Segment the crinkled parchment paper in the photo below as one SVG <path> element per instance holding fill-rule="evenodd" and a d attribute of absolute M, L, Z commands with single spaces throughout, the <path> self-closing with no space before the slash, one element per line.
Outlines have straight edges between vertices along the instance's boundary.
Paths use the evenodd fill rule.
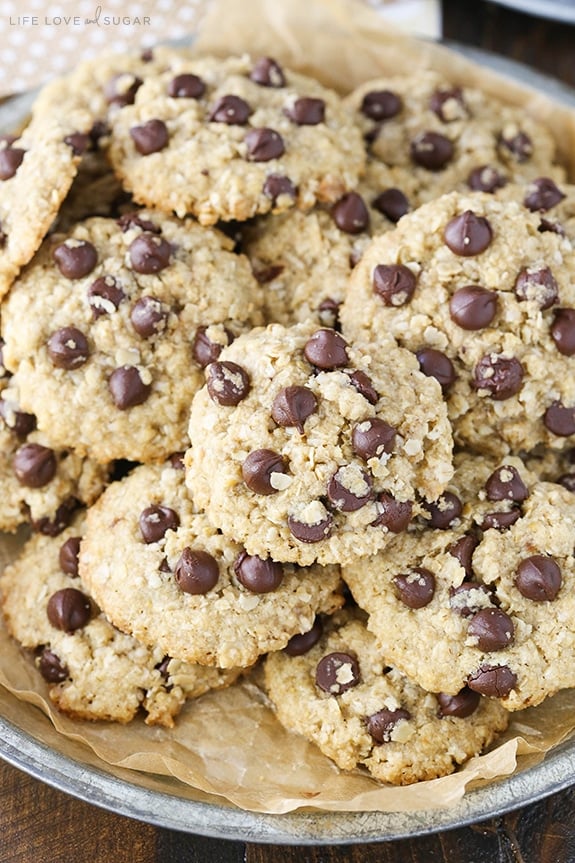
<path fill-rule="evenodd" d="M 197 791 L 217 795 L 242 808 L 256 812 L 283 813 L 305 806 L 334 811 L 409 811 L 451 806 L 471 787 L 500 778 L 536 762 L 549 749 L 575 731 L 575 691 L 564 692 L 535 709 L 512 715 L 512 728 L 489 754 L 473 759 L 455 775 L 402 788 L 383 787 L 360 771 L 344 775 L 311 744 L 282 730 L 255 685 L 248 681 L 187 704 L 173 731 L 147 727 L 140 719 L 127 726 L 73 721 L 51 709 L 46 687 L 28 659 L 0 626 L 0 684 L 22 701 L 23 715 L 38 708 L 47 713 L 65 740 L 84 743 L 105 763 L 146 773 L 153 788 L 156 774 L 174 777 Z M 538 93 L 481 68 L 437 45 L 417 42 L 390 29 L 375 12 L 352 0 L 250 0 L 249 4 L 230 0 L 214 0 L 199 32 L 197 52 L 225 54 L 249 51 L 254 55 L 272 54 L 283 62 L 315 76 L 343 92 L 366 79 L 431 67 L 464 84 L 480 86 L 499 97 L 522 106 L 552 128 L 575 174 L 575 115 Z M 8 560 L 16 548 L 14 539 L 1 539 L 0 550 Z M 0 716 L 3 708 L 3 691 L 0 686 Z"/>

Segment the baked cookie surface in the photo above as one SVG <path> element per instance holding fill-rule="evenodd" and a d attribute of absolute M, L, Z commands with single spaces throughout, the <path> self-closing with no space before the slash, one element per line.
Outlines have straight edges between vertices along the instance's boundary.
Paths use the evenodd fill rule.
<path fill-rule="evenodd" d="M 224 667 L 249 666 L 266 651 L 283 648 L 291 636 L 311 627 L 316 612 L 331 613 L 341 605 L 339 567 L 302 569 L 292 564 L 276 564 L 266 555 L 262 558 L 247 554 L 242 546 L 224 537 L 195 506 L 185 489 L 183 469 L 166 466 L 139 466 L 122 482 L 111 485 L 87 514 L 87 528 L 80 559 L 80 572 L 92 595 L 115 625 L 147 644 L 157 644 L 169 655 L 189 662 Z"/>
<path fill-rule="evenodd" d="M 313 742 L 340 767 L 347 770 L 363 765 L 377 780 L 403 785 L 448 774 L 471 756 L 479 754 L 508 724 L 508 714 L 500 705 L 465 688 L 455 696 L 435 695 L 426 692 L 389 665 L 361 616 L 344 610 L 322 625 L 316 623 L 317 639 L 305 653 L 276 652 L 267 657 L 265 667 L 266 688 L 280 722 L 288 729 L 301 734 Z"/>

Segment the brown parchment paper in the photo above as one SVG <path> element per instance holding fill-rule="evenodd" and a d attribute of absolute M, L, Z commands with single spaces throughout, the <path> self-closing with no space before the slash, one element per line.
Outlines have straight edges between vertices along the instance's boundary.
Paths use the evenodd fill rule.
<path fill-rule="evenodd" d="M 189 789 L 218 796 L 246 810 L 278 814 L 307 806 L 332 811 L 411 811 L 452 806 L 471 787 L 501 778 L 543 759 L 544 753 L 575 731 L 575 690 L 562 692 L 539 707 L 513 715 L 511 729 L 488 754 L 474 759 L 452 776 L 400 788 L 382 786 L 360 771 L 344 774 L 314 746 L 282 729 L 255 683 L 249 679 L 225 691 L 209 694 L 185 706 L 174 730 L 148 727 L 138 719 L 128 726 L 74 721 L 52 709 L 44 682 L 0 623 L 0 685 L 21 700 L 23 714 L 38 708 L 46 713 L 66 741 L 83 743 L 105 764 L 136 770 L 148 775 L 151 789 L 159 775 L 177 778 L 189 798 Z M 247 4 L 231 0 L 213 0 L 196 41 L 197 53 L 233 53 L 272 54 L 285 63 L 313 75 L 342 92 L 379 75 L 399 74 L 426 67 L 440 71 L 453 81 L 481 87 L 500 98 L 523 107 L 553 129 L 565 160 L 575 175 L 575 114 L 539 93 L 482 68 L 437 45 L 417 41 L 392 30 L 376 13 L 354 0 L 251 0 Z M 14 555 L 19 540 L 0 537 L 0 566 Z"/>

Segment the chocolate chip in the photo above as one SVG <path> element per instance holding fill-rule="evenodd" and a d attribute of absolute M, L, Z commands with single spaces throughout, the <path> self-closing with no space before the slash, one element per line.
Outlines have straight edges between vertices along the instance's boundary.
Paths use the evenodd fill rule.
<path fill-rule="evenodd" d="M 524 301 L 531 300 L 535 301 L 542 310 L 548 309 L 558 301 L 559 295 L 559 291 L 557 283 L 551 271 L 548 267 L 543 267 L 538 269 L 523 268 L 518 275 L 514 285 L 514 292 L 518 301 Z"/>
<path fill-rule="evenodd" d="M 566 356 L 573 356 L 575 353 L 575 309 L 567 308 L 560 308 L 554 311 L 554 319 L 550 326 L 550 333 L 557 350 L 562 354 Z"/>
<path fill-rule="evenodd" d="M 518 503 L 525 501 L 529 495 L 529 490 L 522 479 L 517 469 L 511 465 L 504 464 L 496 469 L 488 478 L 485 483 L 485 488 L 487 499 L 493 501 L 508 500 Z"/>
<path fill-rule="evenodd" d="M 316 668 L 315 679 L 316 685 L 323 691 L 332 695 L 338 695 L 358 685 L 360 681 L 360 671 L 358 661 L 354 655 L 342 652 L 333 652 L 324 656 L 319 662 Z"/>
<path fill-rule="evenodd" d="M 533 212 L 538 211 L 545 212 L 557 205 L 560 201 L 564 199 L 565 195 L 550 178 L 543 177 L 533 180 L 529 185 L 527 194 L 524 199 L 523 203 L 526 208 Z"/>
<path fill-rule="evenodd" d="M 409 201 L 403 192 L 397 188 L 388 188 L 379 194 L 372 202 L 371 206 L 378 211 L 392 222 L 397 223 L 401 217 L 409 211 Z"/>
<path fill-rule="evenodd" d="M 360 111 L 367 117 L 378 122 L 382 122 L 395 116 L 402 110 L 403 104 L 401 98 L 395 93 L 389 90 L 381 90 L 367 92 L 363 98 Z"/>
<path fill-rule="evenodd" d="M 522 163 L 530 159 L 533 153 L 533 145 L 530 137 L 524 131 L 504 131 L 499 138 L 499 146 L 502 151 L 508 155 L 513 157 L 517 162 Z"/>
<path fill-rule="evenodd" d="M 514 357 L 507 358 L 494 354 L 487 354 L 481 358 L 475 367 L 472 385 L 475 389 L 486 391 L 493 400 L 500 401 L 510 398 L 520 392 L 523 382 L 524 370 L 520 361 Z"/>
<path fill-rule="evenodd" d="M 371 526 L 383 526 L 393 533 L 399 533 L 405 530 L 408 526 L 412 518 L 412 514 L 413 506 L 411 501 L 398 501 L 390 494 L 386 492 L 382 492 L 377 498 L 377 509 L 379 514 Z"/>
<path fill-rule="evenodd" d="M 220 362 L 216 361 L 207 367 L 207 390 L 212 400 L 223 406 L 236 406 L 248 395 L 250 388 L 250 379 L 247 372 L 238 364 L 231 362 Z"/>
<path fill-rule="evenodd" d="M 554 222 L 545 218 L 541 218 L 540 223 L 537 230 L 540 233 L 552 232 L 560 236 L 565 236 L 565 230 L 563 226 L 558 222 Z"/>
<path fill-rule="evenodd" d="M 74 327 L 64 327 L 52 333 L 47 342 L 47 351 L 51 361 L 54 366 L 68 370 L 78 368 L 87 362 L 90 352 L 86 337 L 80 330 Z"/>
<path fill-rule="evenodd" d="M 288 177 L 278 174 L 270 174 L 265 180 L 262 193 L 272 200 L 273 207 L 280 196 L 288 196 L 295 200 L 297 193 L 296 187 Z"/>
<path fill-rule="evenodd" d="M 464 570 L 467 578 L 471 578 L 473 574 L 472 563 L 472 556 L 475 549 L 479 543 L 479 539 L 472 534 L 466 534 L 452 544 L 448 550 L 450 554 L 456 558 Z"/>
<path fill-rule="evenodd" d="M 366 723 L 367 731 L 376 743 L 381 744 L 389 743 L 393 741 L 393 733 L 396 726 L 400 721 L 407 721 L 411 719 L 411 715 L 407 710 L 400 708 L 392 710 L 384 708 L 366 718 Z"/>
<path fill-rule="evenodd" d="M 352 430 L 352 448 L 355 454 L 367 462 L 371 458 L 378 457 L 385 453 L 391 453 L 394 449 L 396 434 L 396 429 L 385 421 L 377 417 L 373 417 L 365 420 L 355 425 Z"/>
<path fill-rule="evenodd" d="M 432 111 L 437 115 L 439 119 L 446 123 L 466 118 L 469 113 L 463 97 L 463 91 L 459 86 L 447 88 L 439 88 L 434 91 L 431 96 L 429 106 Z"/>
<path fill-rule="evenodd" d="M 327 488 L 327 496 L 334 507 L 344 512 L 352 512 L 359 509 L 374 499 L 371 477 L 368 473 L 360 469 L 355 465 L 347 465 L 338 469 L 329 480 Z"/>
<path fill-rule="evenodd" d="M 9 146 L 4 148 L 0 149 L 0 180 L 7 180 L 13 177 L 22 163 L 26 150 Z"/>
<path fill-rule="evenodd" d="M 66 574 L 76 578 L 79 574 L 79 556 L 81 536 L 74 536 L 68 538 L 61 546 L 59 550 L 59 561 L 60 569 Z"/>
<path fill-rule="evenodd" d="M 492 321 L 497 311 L 498 297 L 497 293 L 480 286 L 469 285 L 456 290 L 449 301 L 450 318 L 463 329 L 473 331 L 481 329 L 489 325 Z"/>
<path fill-rule="evenodd" d="M 129 247 L 129 253 L 131 265 L 134 270 L 141 274 L 155 274 L 166 268 L 169 264 L 172 251 L 171 245 L 165 240 L 148 231 L 145 231 L 133 240 Z"/>
<path fill-rule="evenodd" d="M 259 449 L 249 453 L 242 465 L 242 477 L 248 488 L 256 494 L 269 495 L 277 493 L 282 487 L 274 478 L 274 474 L 287 474 L 287 465 L 285 459 L 278 453 L 269 449 Z"/>
<path fill-rule="evenodd" d="M 104 94 L 108 103 L 121 108 L 134 103 L 136 94 L 143 81 L 138 77 L 127 72 L 114 75 L 106 84 L 104 88 Z"/>
<path fill-rule="evenodd" d="M 109 275 L 97 278 L 88 289 L 87 293 L 89 304 L 92 310 L 92 315 L 95 320 L 105 314 L 110 314 L 117 310 L 121 301 L 125 298 L 125 294 L 114 277 Z"/>
<path fill-rule="evenodd" d="M 323 633 L 323 625 L 320 617 L 317 616 L 311 629 L 304 633 L 292 636 L 285 647 L 283 652 L 291 656 L 301 656 L 306 654 L 320 639 Z"/>
<path fill-rule="evenodd" d="M 362 197 L 357 192 L 349 192 L 339 199 L 332 209 L 331 213 L 336 225 L 343 231 L 352 235 L 360 233 L 368 229 L 370 219 L 368 210 Z"/>
<path fill-rule="evenodd" d="M 432 171 L 438 171 L 444 168 L 452 159 L 454 155 L 454 148 L 450 139 L 443 135 L 432 131 L 427 131 L 418 135 L 410 144 L 410 155 L 413 162 L 420 166 Z"/>
<path fill-rule="evenodd" d="M 467 179 L 467 184 L 472 191 L 478 191 L 488 193 L 493 193 L 507 185 L 507 178 L 497 169 L 488 165 L 484 165 L 476 168 L 471 171 Z"/>
<path fill-rule="evenodd" d="M 278 62 L 270 57 L 260 57 L 254 64 L 249 76 L 252 81 L 261 86 L 279 88 L 285 87 L 286 82 L 285 77 L 282 69 Z"/>
<path fill-rule="evenodd" d="M 214 588 L 219 579 L 219 565 L 213 556 L 204 550 L 185 547 L 182 552 L 174 570 L 174 576 L 178 585 L 183 592 L 194 595 L 204 595 Z"/>
<path fill-rule="evenodd" d="M 546 428 L 555 435 L 566 437 L 575 434 L 575 407 L 566 407 L 559 401 L 554 401 L 547 409 L 543 417 L 543 421 Z"/>
<path fill-rule="evenodd" d="M 319 321 L 326 327 L 333 329 L 337 328 L 339 325 L 339 311 L 341 303 L 330 297 L 326 297 L 319 305 L 317 309 Z"/>
<path fill-rule="evenodd" d="M 514 636 L 514 626 L 510 617 L 503 610 L 496 608 L 483 608 L 474 615 L 469 624 L 468 631 L 469 635 L 477 640 L 478 647 L 483 651 L 487 652 L 505 649 L 512 643 Z"/>
<path fill-rule="evenodd" d="M 91 615 L 91 607 L 88 597 L 79 590 L 72 588 L 65 588 L 55 592 L 48 600 L 47 609 L 48 619 L 52 626 L 65 632 L 70 633 L 85 626 L 89 622 Z"/>
<path fill-rule="evenodd" d="M 59 683 L 65 680 L 69 674 L 68 668 L 53 651 L 45 647 L 38 661 L 38 668 L 43 678 L 49 683 Z"/>
<path fill-rule="evenodd" d="M 480 526 L 483 531 L 493 528 L 501 531 L 510 528 L 521 516 L 521 512 L 518 508 L 514 508 L 508 511 L 492 512 L 485 515 Z"/>
<path fill-rule="evenodd" d="M 412 271 L 405 265 L 387 265 L 379 264 L 374 269 L 372 279 L 373 292 L 378 295 L 385 305 L 395 307 L 403 305 L 410 301 L 416 286 L 416 278 Z"/>
<path fill-rule="evenodd" d="M 13 457 L 13 469 L 19 484 L 31 488 L 40 488 L 45 486 L 55 477 L 57 469 L 57 461 L 55 453 L 51 448 L 35 443 L 21 445 Z"/>
<path fill-rule="evenodd" d="M 424 502 L 423 507 L 429 514 L 430 518 L 426 521 L 426 525 L 436 529 L 444 530 L 450 528 L 453 524 L 461 515 L 463 508 L 462 503 L 458 496 L 451 492 L 446 491 L 436 501 L 430 502 Z"/>
<path fill-rule="evenodd" d="M 144 338 L 148 338 L 165 329 L 168 316 L 168 311 L 163 306 L 160 300 L 152 296 L 144 296 L 136 301 L 131 310 L 130 315 L 130 319 L 133 327 L 137 334 Z"/>
<path fill-rule="evenodd" d="M 19 438 L 24 438 L 36 428 L 37 421 L 35 415 L 23 411 L 15 410 L 13 406 L 0 397 L 0 416 L 3 420 L 7 428 L 15 434 Z"/>
<path fill-rule="evenodd" d="M 143 510 L 139 517 L 139 528 L 143 539 L 146 544 L 154 543 L 162 539 L 168 530 L 176 530 L 180 523 L 179 515 L 171 508 L 164 505 L 151 505 Z"/>
<path fill-rule="evenodd" d="M 443 353 L 435 349 L 429 348 L 424 348 L 417 351 L 416 354 L 421 372 L 426 376 L 435 378 L 439 383 L 444 395 L 456 379 L 456 373 L 452 361 Z"/>
<path fill-rule="evenodd" d="M 322 541 L 330 536 L 333 528 L 333 516 L 327 512 L 317 521 L 310 524 L 300 521 L 293 516 L 288 516 L 288 526 L 292 535 L 300 542 L 309 543 L 314 543 Z"/>
<path fill-rule="evenodd" d="M 281 427 L 296 427 L 301 434 L 303 434 L 305 420 L 317 411 L 318 405 L 317 398 L 311 390 L 302 386 L 289 386 L 279 391 L 272 404 L 271 415 L 274 421 Z"/>
<path fill-rule="evenodd" d="M 3 231 L 1 225 L 1 221 L 0 224 L 0 250 L 4 248 L 5 248 L 8 238 L 7 234 Z"/>
<path fill-rule="evenodd" d="M 224 345 L 218 342 L 212 341 L 207 334 L 207 327 L 202 326 L 197 329 L 192 345 L 192 355 L 200 367 L 204 368 L 217 360 Z M 226 328 L 224 328 L 226 339 L 226 345 L 229 345 L 233 340 L 233 334 Z"/>
<path fill-rule="evenodd" d="M 177 470 L 184 470 L 185 466 L 184 461 L 185 452 L 175 452 L 170 455 L 168 460 L 172 469 Z"/>
<path fill-rule="evenodd" d="M 572 493 L 575 493 L 575 474 L 569 473 L 561 475 L 557 478 L 556 482 L 561 485 L 565 488 Z"/>
<path fill-rule="evenodd" d="M 488 587 L 481 583 L 470 581 L 464 581 L 462 584 L 450 589 L 450 606 L 454 612 L 463 617 L 470 617 L 476 615 L 486 604 L 486 598 L 492 605 L 492 595 Z"/>
<path fill-rule="evenodd" d="M 303 97 L 296 100 L 292 105 L 285 109 L 284 113 L 297 125 L 317 125 L 324 122 L 325 114 L 325 103 L 322 99 L 307 97 Z"/>
<path fill-rule="evenodd" d="M 457 695 L 450 695 L 446 693 L 438 693 L 437 698 L 439 706 L 439 712 L 441 717 L 451 716 L 459 718 L 466 718 L 473 714 L 479 705 L 481 695 L 465 686 Z"/>
<path fill-rule="evenodd" d="M 284 271 L 284 266 L 280 265 L 273 265 L 262 269 L 253 271 L 255 279 L 261 284 L 267 284 L 277 278 Z"/>
<path fill-rule="evenodd" d="M 79 504 L 75 498 L 72 497 L 67 499 L 61 504 L 57 508 L 53 515 L 36 518 L 31 519 L 31 525 L 33 530 L 44 535 L 52 537 L 58 536 L 62 531 L 68 527 Z"/>
<path fill-rule="evenodd" d="M 379 395 L 375 389 L 371 380 L 365 372 L 359 370 L 349 374 L 350 381 L 359 394 L 363 396 L 371 405 L 376 405 L 379 400 Z"/>
<path fill-rule="evenodd" d="M 454 254 L 465 257 L 479 255 L 490 245 L 492 238 L 492 229 L 487 219 L 481 216 L 477 216 L 473 211 L 467 210 L 449 221 L 444 230 L 443 238 L 445 243 Z"/>
<path fill-rule="evenodd" d="M 247 157 L 250 161 L 259 162 L 266 162 L 281 157 L 285 151 L 285 148 L 283 140 L 279 133 L 270 128 L 262 127 L 264 128 L 253 128 L 246 134 L 245 139 L 247 150 Z"/>
<path fill-rule="evenodd" d="M 209 117 L 210 121 L 223 123 L 229 125 L 245 125 L 251 113 L 251 109 L 248 103 L 241 98 L 232 94 L 227 94 L 218 99 L 211 111 Z"/>
<path fill-rule="evenodd" d="M 129 131 L 135 147 L 138 152 L 142 155 L 148 155 L 163 150 L 167 145 L 169 141 L 169 135 L 167 126 L 162 120 L 155 118 L 147 121 L 142 124 L 131 127 Z"/>
<path fill-rule="evenodd" d="M 117 408 L 121 410 L 125 410 L 143 403 L 147 400 L 151 392 L 151 383 L 145 383 L 142 379 L 140 371 L 134 366 L 125 365 L 115 369 L 111 374 L 108 381 L 108 386 L 114 403 Z"/>
<path fill-rule="evenodd" d="M 173 98 L 183 98 L 200 99 L 204 95 L 206 88 L 204 81 L 197 75 L 190 73 L 183 73 L 170 80 L 167 90 L 169 96 Z"/>
<path fill-rule="evenodd" d="M 406 606 L 413 609 L 419 609 L 428 605 L 433 598 L 435 591 L 436 583 L 434 574 L 429 570 L 423 567 L 414 567 L 407 573 L 397 575 L 392 580 L 395 587 L 397 597 Z"/>
<path fill-rule="evenodd" d="M 347 343 L 343 337 L 332 329 L 320 329 L 313 334 L 308 340 L 305 345 L 303 351 L 305 358 L 313 365 L 322 370 L 332 370 L 346 365 L 350 362 L 347 353 Z"/>
<path fill-rule="evenodd" d="M 476 671 L 469 675 L 467 682 L 468 687 L 479 694 L 490 697 L 505 698 L 515 687 L 517 683 L 517 676 L 507 665 L 495 666 L 484 664 L 479 667 Z"/>
<path fill-rule="evenodd" d="M 89 274 L 96 266 L 98 259 L 97 252 L 93 244 L 87 241 L 78 239 L 69 239 L 55 247 L 53 251 L 53 258 L 62 275 L 70 279 L 79 279 Z"/>
<path fill-rule="evenodd" d="M 65 136 L 64 141 L 72 150 L 74 156 L 82 156 L 90 143 L 90 136 L 85 133 L 76 132 Z"/>
<path fill-rule="evenodd" d="M 161 227 L 152 222 L 151 220 L 142 218 L 139 212 L 137 211 L 123 214 L 115 221 L 124 233 L 134 228 L 141 228 L 141 230 L 155 234 L 161 234 Z"/>
<path fill-rule="evenodd" d="M 282 565 L 269 558 L 264 559 L 258 556 L 250 556 L 246 552 L 242 552 L 234 563 L 234 568 L 238 581 L 251 592 L 258 594 L 273 592 L 281 585 L 284 574 Z"/>
<path fill-rule="evenodd" d="M 562 584 L 562 577 L 560 569 L 554 558 L 546 555 L 537 554 L 523 559 L 516 570 L 515 584 L 520 593 L 526 598 L 536 602 L 553 601 L 557 596 Z"/>

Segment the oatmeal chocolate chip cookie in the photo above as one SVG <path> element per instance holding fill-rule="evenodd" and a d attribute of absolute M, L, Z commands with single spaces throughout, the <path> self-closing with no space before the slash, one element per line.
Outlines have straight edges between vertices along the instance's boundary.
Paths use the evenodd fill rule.
<path fill-rule="evenodd" d="M 134 103 L 115 113 L 111 119 L 110 160 L 124 184 L 138 202 L 176 212 L 180 217 L 192 212 L 204 225 L 231 219 L 244 220 L 259 213 L 279 212 L 295 205 L 306 210 L 318 200 L 332 202 L 354 187 L 364 166 L 365 153 L 361 135 L 337 95 L 310 78 L 284 69 L 271 58 L 254 59 L 246 56 L 223 60 L 207 58 L 188 60 L 174 58 L 169 70 L 146 79 L 135 95 Z"/>
<path fill-rule="evenodd" d="M 522 204 L 529 211 L 539 216 L 540 220 L 538 230 L 543 233 L 548 232 L 554 232 L 561 235 L 566 234 L 571 240 L 575 242 L 575 185 L 563 182 L 556 182 L 549 176 L 539 176 L 526 183 L 511 183 L 495 193 L 498 199 L 516 201 Z"/>
<path fill-rule="evenodd" d="M 268 655 L 265 666 L 266 688 L 280 722 L 289 730 L 299 733 L 314 743 L 343 770 L 364 766 L 377 780 L 403 785 L 452 773 L 458 765 L 481 752 L 507 726 L 509 714 L 495 701 L 487 699 L 465 687 L 455 695 L 427 693 L 389 664 L 361 616 L 344 610 L 317 628 L 317 637 L 308 644 Z"/>
<path fill-rule="evenodd" d="M 0 138 L 0 298 L 4 296 L 21 268 L 30 261 L 43 240 L 72 184 L 87 143 L 91 120 L 89 113 L 81 110 L 74 110 L 63 116 L 32 120 L 19 137 L 5 135 Z"/>
<path fill-rule="evenodd" d="M 159 647 L 148 647 L 114 628 L 95 604 L 78 575 L 78 555 L 84 524 L 82 515 L 58 539 L 36 536 L 27 542 L 17 560 L 6 569 L 0 578 L 1 603 L 8 631 L 23 647 L 34 651 L 36 666 L 49 687 L 49 696 L 59 709 L 75 718 L 128 723 L 142 707 L 146 713 L 146 723 L 171 727 L 184 702 L 208 691 L 230 685 L 239 675 L 240 669 L 223 670 L 184 663 L 168 656 Z"/>
<path fill-rule="evenodd" d="M 36 414 L 39 428 L 49 432 L 53 445 L 71 447 L 104 463 L 116 458 L 145 461 L 163 459 L 171 452 L 186 448 L 189 403 L 193 394 L 204 382 L 203 368 L 245 327 L 260 322 L 261 293 L 246 258 L 230 251 L 232 243 L 222 234 L 189 220 L 182 222 L 151 210 L 124 214 L 120 219 L 93 218 L 78 224 L 66 234 L 53 234 L 14 286 L 3 310 L 4 361 L 17 375 L 20 405 Z"/>
<path fill-rule="evenodd" d="M 460 518 L 438 521 L 432 516 L 427 525 L 398 537 L 387 550 L 365 562 L 343 566 L 343 576 L 357 602 L 369 615 L 368 627 L 388 661 L 429 691 L 456 694 L 465 684 L 474 691 L 500 700 L 506 709 L 513 711 L 536 705 L 560 689 L 575 686 L 575 642 L 574 611 L 575 563 L 572 550 L 575 525 L 575 496 L 561 485 L 538 481 L 516 458 L 494 463 L 481 457 L 463 456 L 450 487 L 452 496 L 463 502 Z"/>
<path fill-rule="evenodd" d="M 108 478 L 108 468 L 69 450 L 54 447 L 49 436 L 36 430 L 36 418 L 34 414 L 21 410 L 10 377 L 0 392 L 0 480 L 3 492 L 0 508 L 0 530 L 14 532 L 21 524 L 29 523 L 35 531 L 53 536 L 61 532 L 69 523 L 79 503 L 90 504 L 99 496 Z"/>
<path fill-rule="evenodd" d="M 197 505 L 203 508 L 214 525 L 244 544 L 248 552 L 303 564 L 340 562 L 375 553 L 409 523 L 419 495 L 433 500 L 442 492 L 452 473 L 451 433 L 439 386 L 420 372 L 415 357 L 388 339 L 377 353 L 345 341 L 336 331 L 308 322 L 285 328 L 277 323 L 241 336 L 206 369 L 207 384 L 193 399 L 189 431 L 192 446 L 186 455 L 187 479 Z"/>
<path fill-rule="evenodd" d="M 463 195 L 451 193 L 425 205 L 404 217 L 395 229 L 373 240 L 351 277 L 346 299 L 340 310 L 341 329 L 348 338 L 364 338 L 376 344 L 381 332 L 390 332 L 400 344 L 416 354 L 424 373 L 438 378 L 445 393 L 456 444 L 499 455 L 509 451 L 530 450 L 540 443 L 557 449 L 567 447 L 575 434 L 575 380 L 573 373 L 575 314 L 575 250 L 570 238 L 554 231 L 539 232 L 540 216 L 517 203 L 499 201 L 489 194 Z"/>
<path fill-rule="evenodd" d="M 256 277 L 264 289 L 265 314 L 268 321 L 287 325 L 312 318 L 323 325 L 336 326 L 338 309 L 345 296 L 350 273 L 359 260 L 371 237 L 394 227 L 400 218 L 419 202 L 408 172 L 389 169 L 379 162 L 371 161 L 364 176 L 354 191 L 347 192 L 331 206 L 319 205 L 305 213 L 294 209 L 282 214 L 261 217 L 242 231 L 243 250 L 249 257 Z"/>
<path fill-rule="evenodd" d="M 266 554 L 260 557 L 247 553 L 244 548 L 221 534 L 196 507 L 186 490 L 182 461 L 174 460 L 175 466 L 139 466 L 123 481 L 111 485 L 87 514 L 87 529 L 80 560 L 80 572 L 92 595 L 115 625 L 147 644 L 156 644 L 169 655 L 190 662 L 224 667 L 249 666 L 264 652 L 283 648 L 292 636 L 310 628 L 317 612 L 331 613 L 343 604 L 338 566 L 301 568 L 291 564 L 276 563 Z"/>
<path fill-rule="evenodd" d="M 550 132 L 522 109 L 503 104 L 474 88 L 458 86 L 433 72 L 420 72 L 412 76 L 394 77 L 365 82 L 345 100 L 364 135 L 369 154 L 388 165 L 409 169 L 418 183 L 420 200 L 427 201 L 454 190 L 491 192 L 511 181 L 525 181 L 544 174 L 558 180 L 565 179 L 565 169 L 556 164 L 556 147 Z"/>

